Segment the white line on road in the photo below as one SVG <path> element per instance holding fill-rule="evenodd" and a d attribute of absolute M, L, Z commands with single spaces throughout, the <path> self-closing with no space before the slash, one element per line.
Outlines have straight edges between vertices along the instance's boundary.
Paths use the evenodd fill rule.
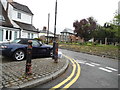
<path fill-rule="evenodd" d="M 76 60 L 78 63 L 85 64 L 86 61 L 78 60 Z"/>
<path fill-rule="evenodd" d="M 46 58 L 48 60 L 52 58 Z"/>
<path fill-rule="evenodd" d="M 110 67 L 106 67 L 106 68 L 114 71 L 118 71 L 118 70 Z"/>
<path fill-rule="evenodd" d="M 91 62 L 91 64 L 95 65 L 100 66 L 100 64 Z"/>
<path fill-rule="evenodd" d="M 85 64 L 93 67 L 95 66 L 95 65 L 88 63 Z"/>
<path fill-rule="evenodd" d="M 98 68 L 100 69 L 107 72 L 111 72 L 113 71 L 100 67 Z"/>

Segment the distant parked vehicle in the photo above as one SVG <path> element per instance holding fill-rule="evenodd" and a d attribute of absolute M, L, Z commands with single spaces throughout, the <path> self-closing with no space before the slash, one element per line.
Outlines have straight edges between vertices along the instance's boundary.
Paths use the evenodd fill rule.
<path fill-rule="evenodd" d="M 32 47 L 33 45 L 32 53 L 32 57 L 48 56 L 52 56 L 53 54 L 52 55 L 53 51 L 53 46 L 49 45 L 43 44 L 39 41 L 35 39 L 20 38 L 17 39 L 9 43 L 4 43 L 0 44 L 0 54 L 3 56 L 7 57 L 11 57 L 15 60 L 19 61 L 25 59 L 26 57 L 27 52 L 28 40 L 32 40 Z"/>

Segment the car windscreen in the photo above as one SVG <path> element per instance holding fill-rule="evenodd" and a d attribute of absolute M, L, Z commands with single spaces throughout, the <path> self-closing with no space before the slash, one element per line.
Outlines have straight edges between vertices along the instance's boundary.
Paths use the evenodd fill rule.
<path fill-rule="evenodd" d="M 16 39 L 11 42 L 12 43 L 18 43 L 22 40 L 18 39 Z"/>

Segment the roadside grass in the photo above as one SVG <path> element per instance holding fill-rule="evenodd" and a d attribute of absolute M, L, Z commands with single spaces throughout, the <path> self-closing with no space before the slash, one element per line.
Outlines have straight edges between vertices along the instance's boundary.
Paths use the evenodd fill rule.
<path fill-rule="evenodd" d="M 86 53 L 95 55 L 99 55 L 99 56 L 111 58 L 116 59 L 120 59 L 119 56 L 119 46 L 109 45 L 100 44 L 86 43 L 83 44 L 79 43 L 59 43 L 59 48 L 68 49 L 74 51 Z"/>

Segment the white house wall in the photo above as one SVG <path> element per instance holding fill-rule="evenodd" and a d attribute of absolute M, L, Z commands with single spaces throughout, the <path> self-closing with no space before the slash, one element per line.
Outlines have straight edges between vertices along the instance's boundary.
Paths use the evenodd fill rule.
<path fill-rule="evenodd" d="M 28 33 L 26 32 L 22 32 L 22 34 L 21 38 L 28 38 Z"/>
<path fill-rule="evenodd" d="M 1 2 L 5 10 L 6 10 L 7 6 L 7 1 L 5 0 L 1 0 Z"/>
<path fill-rule="evenodd" d="M 12 16 L 13 8 L 9 3 L 8 11 L 8 15 L 10 18 L 11 20 L 12 18 Z"/>
<path fill-rule="evenodd" d="M 13 23 L 12 16 L 13 7 L 9 5 L 8 12 L 8 17 L 10 21 L 15 28 L 20 28 L 14 21 Z"/>
<path fill-rule="evenodd" d="M 38 38 L 38 33 L 34 33 L 33 38 Z"/>
<path fill-rule="evenodd" d="M 38 38 L 38 33 L 26 31 L 24 30 L 22 30 L 21 34 L 22 34 L 21 38 L 28 38 L 28 32 L 30 34 L 30 38 L 32 38 L 32 39 L 36 38 Z M 32 33 L 33 34 L 33 38 L 32 37 Z"/>
<path fill-rule="evenodd" d="M 13 14 L 11 16 L 12 20 L 13 20 L 25 23 L 30 24 L 32 24 L 32 15 L 30 15 L 21 11 L 19 11 L 15 9 L 11 10 L 13 11 L 9 11 Z M 17 18 L 18 12 L 21 13 L 21 19 Z"/>
<path fill-rule="evenodd" d="M 47 34 L 48 33 L 39 33 L 39 37 L 42 36 L 47 36 Z M 49 34 L 48 36 L 53 37 L 55 36 L 53 34 Z"/>

